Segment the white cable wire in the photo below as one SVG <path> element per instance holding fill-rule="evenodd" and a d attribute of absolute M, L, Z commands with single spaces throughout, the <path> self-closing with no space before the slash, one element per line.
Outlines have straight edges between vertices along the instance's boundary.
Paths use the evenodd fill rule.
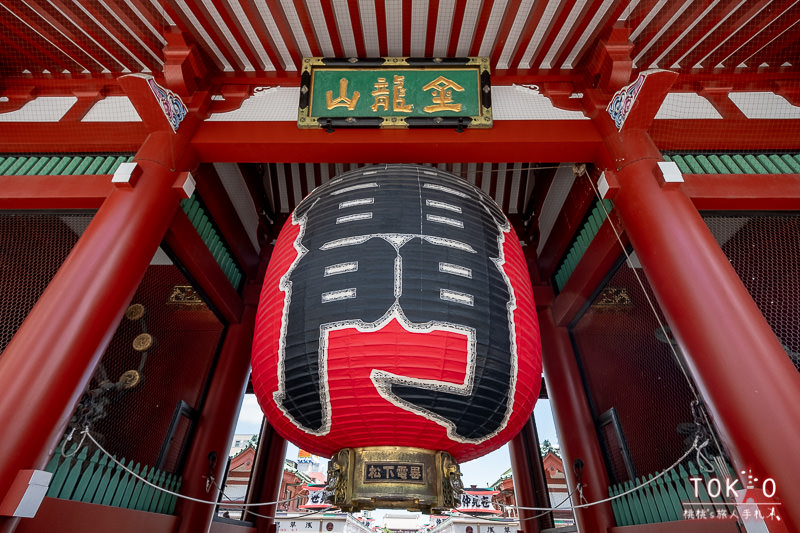
<path fill-rule="evenodd" d="M 158 490 L 176 497 L 195 502 L 216 506 L 220 504 L 218 501 L 204 500 L 180 494 L 161 487 L 151 482 L 127 467 L 119 461 L 99 444 L 97 440 L 92 436 L 87 427 L 81 432 L 92 441 L 98 449 L 108 457 L 116 464 L 128 473 L 145 484 Z M 294 498 L 287 499 L 270 502 L 250 503 L 236 504 L 236 507 L 255 507 L 271 505 L 275 505 L 293 500 Z"/>
<path fill-rule="evenodd" d="M 67 453 L 65 450 L 66 445 L 72 438 L 75 431 L 74 427 L 60 447 L 60 453 L 63 458 L 70 458 L 77 454 L 83 444 L 86 435 L 82 433 L 82 437 L 75 450 L 71 453 Z"/>
<path fill-rule="evenodd" d="M 556 506 L 536 515 L 524 518 L 516 517 L 516 522 L 521 522 L 539 518 L 548 514 L 556 510 L 568 510 L 560 506 L 568 501 L 578 488 L 574 489 L 560 502 Z M 461 515 L 468 516 L 472 518 L 484 520 L 495 523 L 507 523 L 509 517 L 504 517 L 507 519 L 503 519 L 499 517 L 495 518 L 491 518 L 463 512 L 455 510 Z M 521 508 L 511 505 L 501 504 L 498 504 L 503 508 Z M 523 507 L 522 509 L 528 509 Z"/>
<path fill-rule="evenodd" d="M 518 506 L 504 506 L 521 510 L 546 511 L 571 510 L 589 507 L 617 499 L 640 489 L 654 482 L 679 465 L 690 453 L 698 448 L 698 438 L 696 437 L 692 446 L 671 466 L 644 483 L 614 496 L 593 502 L 565 507 L 560 507 L 566 500 L 561 502 L 558 507 L 545 508 Z M 154 484 L 127 467 L 119 461 L 99 444 L 86 427 L 82 434 L 90 439 L 100 451 L 110 458 L 113 462 L 137 479 L 149 486 L 166 493 L 187 500 L 216 506 L 221 504 L 221 502 L 195 498 L 174 492 Z M 268 502 L 234 504 L 234 506 L 244 508 L 271 505 L 275 505 L 293 500 L 294 498 Z M 309 513 L 305 516 L 327 511 L 334 507 L 330 507 Z M 252 512 L 247 511 L 254 515 L 267 518 L 274 518 Z M 480 517 L 473 517 L 491 521 L 491 519 Z"/>
<path fill-rule="evenodd" d="M 295 516 L 287 517 L 294 519 L 303 518 L 317 514 L 324 513 L 338 508 L 334 506 L 329 506 L 329 507 L 306 513 Z M 274 519 L 282 518 L 284 517 L 270 516 L 260 514 L 250 510 L 248 510 L 245 512 L 261 518 Z"/>
<path fill-rule="evenodd" d="M 511 506 L 519 510 L 524 510 L 545 511 L 575 509 L 586 508 L 611 501 L 636 491 L 650 484 L 659 479 L 667 473 L 674 469 L 696 449 L 698 448 L 698 440 L 697 436 L 692 446 L 674 463 L 669 467 L 654 477 L 638 486 L 632 488 L 617 495 L 605 499 L 558 509 L 552 508 L 539 508 L 533 507 Z"/>

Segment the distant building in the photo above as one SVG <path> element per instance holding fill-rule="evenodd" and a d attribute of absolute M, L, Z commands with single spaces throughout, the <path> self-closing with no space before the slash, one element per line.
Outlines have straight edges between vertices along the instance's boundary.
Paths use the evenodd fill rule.
<path fill-rule="evenodd" d="M 367 523 L 363 520 L 346 513 L 328 513 L 306 516 L 304 514 L 296 515 L 289 513 L 278 513 L 275 518 L 275 533 L 372 533 Z"/>
<path fill-rule="evenodd" d="M 553 516 L 556 525 L 569 525 L 574 523 L 573 513 L 569 510 L 570 502 L 568 498 L 569 491 L 567 486 L 562 459 L 552 451 L 547 451 L 542 459 L 546 483 L 551 506 L 560 508 L 564 510 L 554 511 Z M 509 467 L 490 488 L 498 492 L 495 496 L 495 501 L 505 517 L 519 517 L 516 507 L 516 497 L 514 491 L 513 471 Z"/>
<path fill-rule="evenodd" d="M 446 516 L 443 520 L 439 521 L 430 531 L 430 533 L 516 533 L 520 529 L 520 525 L 518 521 L 511 519 L 492 518 L 491 520 L 478 517 L 458 516 Z"/>
<path fill-rule="evenodd" d="M 230 463 L 220 503 L 218 514 L 234 519 L 241 518 L 242 512 L 242 505 L 246 500 L 254 462 L 256 454 L 256 439 L 251 435 L 242 434 L 234 436 L 231 449 Z M 308 502 L 308 484 L 325 483 L 325 475 L 317 471 L 309 471 L 315 468 L 313 463 L 309 465 L 300 461 L 305 457 L 298 456 L 298 461 L 285 460 L 284 469 L 278 494 L 278 498 L 281 502 L 278 506 L 278 511 L 289 513 L 303 512 L 302 506 Z M 299 468 L 303 463 L 305 472 Z M 316 464 L 317 470 L 319 465 L 317 460 Z"/>
<path fill-rule="evenodd" d="M 312 483 L 324 483 L 326 480 L 326 475 L 323 470 L 319 456 L 314 455 L 306 451 L 301 449 L 298 453 L 296 464 L 297 471 L 304 473 L 312 479 Z"/>
<path fill-rule="evenodd" d="M 495 497 L 495 501 L 504 516 L 513 518 L 518 516 L 518 512 L 515 506 L 516 500 L 514 490 L 513 473 L 509 467 L 491 487 L 493 489 L 498 492 Z"/>
<path fill-rule="evenodd" d="M 278 499 L 282 502 L 278 505 L 278 511 L 293 512 L 303 511 L 300 506 L 306 503 L 307 495 L 306 485 L 313 481 L 308 475 L 298 470 L 295 462 L 286 460 L 278 495 Z"/>
<path fill-rule="evenodd" d="M 384 528 L 392 533 L 417 533 L 421 529 L 420 520 L 420 515 L 417 513 L 387 513 L 384 517 Z"/>
<path fill-rule="evenodd" d="M 466 514 L 476 516 L 500 515 L 503 511 L 496 509 L 496 501 L 495 497 L 499 494 L 499 491 L 492 488 L 479 488 L 473 485 L 469 488 L 465 488 L 461 495 L 457 511 Z"/>
<path fill-rule="evenodd" d="M 235 455 L 230 457 L 230 463 L 219 505 L 218 514 L 232 518 L 240 518 L 242 513 L 242 505 L 246 499 L 253 465 L 255 461 L 256 448 L 253 441 L 247 440 L 243 448 L 239 448 Z"/>
<path fill-rule="evenodd" d="M 247 447 L 258 439 L 258 435 L 250 433 L 248 434 L 235 434 L 232 441 L 230 450 L 229 455 L 231 457 L 235 456 Z"/>
<path fill-rule="evenodd" d="M 572 511 L 567 508 L 572 504 L 568 498 L 569 491 L 567 486 L 563 463 L 561 458 L 551 451 L 548 451 L 542 459 L 548 491 L 551 506 L 564 509 L 565 510 L 554 511 L 553 516 L 556 525 L 566 525 L 574 523 Z"/>

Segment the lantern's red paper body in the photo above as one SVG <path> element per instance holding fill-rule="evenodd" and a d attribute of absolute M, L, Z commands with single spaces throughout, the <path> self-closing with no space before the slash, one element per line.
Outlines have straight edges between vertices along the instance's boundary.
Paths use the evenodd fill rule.
<path fill-rule="evenodd" d="M 328 456 L 345 447 L 404 446 L 446 451 L 459 461 L 470 460 L 498 448 L 514 436 L 531 415 L 541 384 L 541 350 L 531 286 L 524 256 L 514 231 L 489 197 L 460 178 L 430 168 L 398 165 L 357 170 L 316 189 L 303 201 L 281 231 L 266 274 L 258 312 L 252 359 L 254 390 L 270 423 L 290 441 L 315 454 Z"/>

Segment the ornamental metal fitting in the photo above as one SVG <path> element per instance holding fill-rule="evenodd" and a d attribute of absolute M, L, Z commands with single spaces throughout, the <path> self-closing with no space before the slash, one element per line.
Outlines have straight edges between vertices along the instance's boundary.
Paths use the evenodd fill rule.
<path fill-rule="evenodd" d="M 346 448 L 336 453 L 329 462 L 328 481 L 326 488 L 327 502 L 348 512 L 380 508 L 395 508 L 428 512 L 456 508 L 462 491 L 461 474 L 457 462 L 446 452 L 409 447 L 389 446 Z"/>

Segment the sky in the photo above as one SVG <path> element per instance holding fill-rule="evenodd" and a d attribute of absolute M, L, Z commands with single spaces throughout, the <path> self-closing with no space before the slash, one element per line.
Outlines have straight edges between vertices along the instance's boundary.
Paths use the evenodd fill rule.
<path fill-rule="evenodd" d="M 475 485 L 480 487 L 492 484 L 511 466 L 508 448 L 505 445 L 497 450 L 477 459 L 460 464 L 463 484 L 466 486 Z M 254 395 L 248 394 L 244 399 L 236 430 L 236 434 L 254 434 L 259 431 L 263 415 Z M 534 412 L 540 441 L 548 440 L 555 445 L 559 442 L 551 413 L 549 400 L 538 400 Z M 287 459 L 297 460 L 298 447 L 290 443 L 287 449 Z M 327 470 L 324 463 L 323 471 Z"/>

